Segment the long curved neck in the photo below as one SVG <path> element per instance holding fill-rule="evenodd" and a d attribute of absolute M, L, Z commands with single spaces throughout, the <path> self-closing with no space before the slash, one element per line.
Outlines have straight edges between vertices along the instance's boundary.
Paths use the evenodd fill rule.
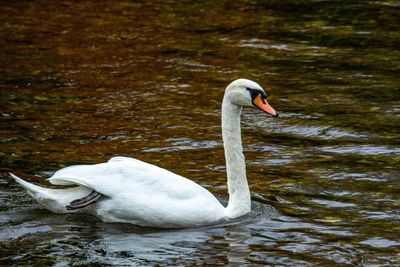
<path fill-rule="evenodd" d="M 246 174 L 245 159 L 243 153 L 242 143 L 241 139 L 240 118 L 242 111 L 242 107 L 232 103 L 229 100 L 225 94 L 222 105 L 222 134 L 224 146 L 227 174 L 227 181 L 229 196 L 229 202 L 226 208 L 226 216 L 232 218 L 239 217 L 251 211 L 251 202 L 250 193 L 247 181 Z"/>

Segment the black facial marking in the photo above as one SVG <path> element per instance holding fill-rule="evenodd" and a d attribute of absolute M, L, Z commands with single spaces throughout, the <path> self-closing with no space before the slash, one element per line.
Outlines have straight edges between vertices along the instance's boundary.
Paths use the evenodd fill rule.
<path fill-rule="evenodd" d="M 254 100 L 257 96 L 261 94 L 262 101 L 264 102 L 264 101 L 268 96 L 268 94 L 263 91 L 258 89 L 254 89 L 246 87 L 246 88 L 250 93 L 252 100 L 253 102 Z"/>

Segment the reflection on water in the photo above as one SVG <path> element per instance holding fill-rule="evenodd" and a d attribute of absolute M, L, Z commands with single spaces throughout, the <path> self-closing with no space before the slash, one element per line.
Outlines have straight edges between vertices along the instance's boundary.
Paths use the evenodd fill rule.
<path fill-rule="evenodd" d="M 66 266 L 71 264 L 128 265 L 203 265 L 207 264 L 309 266 L 322 265 L 367 265 L 394 266 L 400 264 L 399 140 L 400 96 L 399 90 L 400 34 L 398 19 L 399 5 L 397 1 L 344 2 L 340 1 L 203 1 L 198 3 L 175 1 L 163 2 L 120 1 L 106 2 L 84 1 L 78 2 L 41 0 L 8 2 L 1 5 L 0 30 L 0 130 L 0 264 L 21 264 Z M 279 119 L 271 120 L 258 112 L 246 109 L 243 117 L 242 134 L 253 201 L 253 213 L 238 220 L 196 229 L 168 230 L 147 229 L 124 224 L 105 224 L 90 216 L 52 214 L 41 208 L 6 175 L 11 170 L 37 183 L 45 184 L 44 179 L 60 168 L 78 163 L 97 163 L 117 155 L 131 156 L 166 168 L 198 182 L 226 202 L 225 168 L 220 129 L 220 107 L 224 86 L 239 76 L 256 80 L 271 94 L 270 102 L 281 114 Z"/>

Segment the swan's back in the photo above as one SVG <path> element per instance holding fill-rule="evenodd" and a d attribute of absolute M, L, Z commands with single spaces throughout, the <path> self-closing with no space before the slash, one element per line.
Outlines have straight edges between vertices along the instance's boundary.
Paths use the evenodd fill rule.
<path fill-rule="evenodd" d="M 104 200 L 97 203 L 92 212 L 106 221 L 115 221 L 128 222 L 147 226 L 166 227 L 177 227 L 203 225 L 207 221 L 214 222 L 224 216 L 224 208 L 210 192 L 192 181 L 160 167 L 135 159 L 123 157 L 114 157 L 105 163 L 90 165 L 81 165 L 65 168 L 56 172 L 49 180 L 52 184 L 61 185 L 70 185 L 75 184 L 84 186 L 94 190 L 105 196 Z"/>

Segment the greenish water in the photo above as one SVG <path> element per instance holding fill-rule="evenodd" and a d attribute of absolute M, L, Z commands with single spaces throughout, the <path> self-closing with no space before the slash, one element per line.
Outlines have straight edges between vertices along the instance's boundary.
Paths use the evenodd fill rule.
<path fill-rule="evenodd" d="M 59 266 L 96 264 L 103 265 L 200 265 L 359 266 L 394 266 L 400 264 L 400 89 L 400 5 L 398 1 L 209 1 L 197 3 L 186 1 L 79 1 L 37 1 L 4 1 L 0 7 L 0 249 L 0 265 L 52 265 Z M 7 174 L 10 170 L 38 184 L 47 185 L 44 179 L 60 168 L 74 164 L 103 162 L 116 155 L 130 156 L 161 166 L 198 182 L 226 202 L 227 196 L 224 160 L 220 128 L 220 106 L 224 88 L 230 81 L 240 77 L 256 80 L 271 94 L 270 103 L 282 115 L 277 119 L 267 118 L 255 110 L 246 110 L 243 116 L 242 135 L 253 202 L 253 213 L 237 221 L 203 228 L 175 230 L 156 230 L 121 224 L 106 224 L 90 216 L 53 214 L 38 206 Z"/>

